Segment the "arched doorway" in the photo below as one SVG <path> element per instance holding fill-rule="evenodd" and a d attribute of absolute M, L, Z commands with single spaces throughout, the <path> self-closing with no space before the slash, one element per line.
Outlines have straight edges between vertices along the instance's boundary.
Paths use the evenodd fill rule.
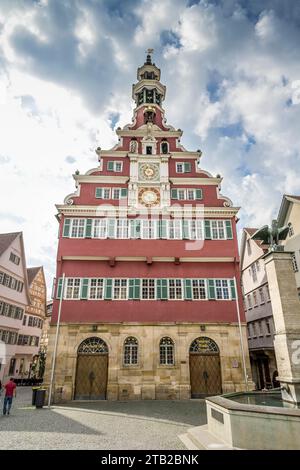
<path fill-rule="evenodd" d="M 191 398 L 201 398 L 210 395 L 217 395 L 222 393 L 221 382 L 221 374 L 219 349 L 216 343 L 211 339 L 207 337 L 199 337 L 192 342 L 189 353 L 190 374 L 191 388 Z"/>
<path fill-rule="evenodd" d="M 106 397 L 108 366 L 108 348 L 105 342 L 101 338 L 91 337 L 83 341 L 79 346 L 77 353 L 77 363 L 75 389 L 75 399 L 84 399 L 99 400 L 107 398 Z"/>

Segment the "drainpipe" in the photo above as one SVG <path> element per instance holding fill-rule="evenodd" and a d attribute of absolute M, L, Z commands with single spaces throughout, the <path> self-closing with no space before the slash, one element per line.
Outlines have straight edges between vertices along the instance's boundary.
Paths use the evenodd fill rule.
<path fill-rule="evenodd" d="M 247 393 L 248 391 L 248 380 L 246 366 L 245 353 L 243 340 L 241 322 L 240 313 L 239 302 L 237 286 L 236 278 L 234 275 L 234 282 L 236 294 L 236 304 L 238 320 L 239 329 L 240 341 L 242 357 L 242 361 L 244 377 L 245 385 Z"/>
<path fill-rule="evenodd" d="M 56 359 L 58 342 L 59 328 L 60 324 L 61 310 L 65 284 L 65 273 L 63 273 L 62 278 L 62 284 L 61 293 L 60 297 L 58 314 L 56 332 L 55 341 L 53 354 L 52 365 L 50 382 L 48 400 L 48 408 L 50 408 L 53 385 L 54 376 Z"/>

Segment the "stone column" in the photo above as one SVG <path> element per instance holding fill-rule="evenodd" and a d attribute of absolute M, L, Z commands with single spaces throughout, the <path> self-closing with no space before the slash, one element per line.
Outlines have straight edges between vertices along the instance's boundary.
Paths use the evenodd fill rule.
<path fill-rule="evenodd" d="M 275 251 L 267 254 L 264 258 L 271 300 L 275 329 L 275 334 L 274 345 L 280 382 L 283 387 L 282 392 L 282 398 L 286 401 L 300 403 L 300 302 L 298 296 L 294 271 L 292 266 L 291 253 Z"/>

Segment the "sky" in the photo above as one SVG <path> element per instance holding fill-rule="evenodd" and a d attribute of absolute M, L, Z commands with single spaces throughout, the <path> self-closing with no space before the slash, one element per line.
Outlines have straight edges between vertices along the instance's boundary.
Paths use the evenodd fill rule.
<path fill-rule="evenodd" d="M 0 232 L 23 231 L 28 266 L 43 265 L 49 289 L 55 272 L 58 227 L 55 204 L 61 204 L 65 196 L 74 191 L 73 173 L 77 170 L 83 173 L 97 166 L 96 148 L 110 149 L 118 142 L 114 130 L 131 122 L 133 106 L 130 87 L 136 80 L 136 68 L 144 63 L 146 48 L 154 48 L 154 61 L 162 70 L 161 82 L 168 87 L 164 106 L 168 123 L 185 131 L 181 143 L 189 150 L 202 149 L 201 168 L 223 176 L 222 193 L 240 207 L 238 228 L 264 225 L 276 217 L 283 194 L 300 194 L 300 1 L 293 0 L 121 0 L 0 0 Z"/>

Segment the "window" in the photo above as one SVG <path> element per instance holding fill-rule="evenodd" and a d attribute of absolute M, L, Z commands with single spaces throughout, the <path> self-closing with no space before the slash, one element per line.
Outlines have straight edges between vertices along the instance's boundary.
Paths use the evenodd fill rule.
<path fill-rule="evenodd" d="M 176 172 L 179 173 L 190 173 L 191 171 L 191 163 L 189 162 L 177 162 L 176 165 Z"/>
<path fill-rule="evenodd" d="M 166 142 L 162 142 L 161 145 L 161 153 L 163 154 L 167 154 L 168 152 L 168 143 Z"/>
<path fill-rule="evenodd" d="M 152 146 L 146 146 L 146 153 L 147 155 L 151 155 L 152 153 Z"/>
<path fill-rule="evenodd" d="M 174 365 L 174 343 L 172 339 L 168 337 L 165 337 L 161 339 L 160 344 L 160 365 Z"/>
<path fill-rule="evenodd" d="M 103 279 L 93 278 L 90 281 L 89 298 L 92 299 L 102 299 L 103 297 Z"/>
<path fill-rule="evenodd" d="M 116 232 L 116 238 L 120 239 L 124 239 L 128 238 L 128 219 L 117 219 Z"/>
<path fill-rule="evenodd" d="M 27 319 L 27 315 L 24 315 L 22 324 L 24 325 L 22 326 L 26 326 Z"/>
<path fill-rule="evenodd" d="M 183 189 L 178 189 L 177 192 L 177 196 L 178 200 L 185 200 L 186 196 L 185 198 L 185 190 Z"/>
<path fill-rule="evenodd" d="M 2 272 L 0 272 L 0 284 L 3 284 L 4 280 L 4 273 Z"/>
<path fill-rule="evenodd" d="M 112 199 L 120 199 L 121 189 L 119 188 L 113 188 L 112 191 Z"/>
<path fill-rule="evenodd" d="M 129 337 L 125 340 L 124 345 L 124 365 L 136 365 L 138 362 L 138 342 L 136 338 L 132 337 Z"/>
<path fill-rule="evenodd" d="M 157 236 L 156 229 L 157 231 L 157 221 L 155 220 L 144 219 L 141 221 L 142 225 L 141 238 L 144 239 L 155 239 Z"/>
<path fill-rule="evenodd" d="M 193 299 L 195 300 L 202 299 L 206 299 L 206 284 L 204 279 L 193 279 L 192 282 L 192 289 Z"/>
<path fill-rule="evenodd" d="M 225 300 L 229 299 L 229 294 L 228 281 L 226 280 L 215 280 L 216 292 L 216 298 L 219 299 L 225 299 Z"/>
<path fill-rule="evenodd" d="M 254 307 L 258 306 L 257 296 L 257 292 L 255 290 L 253 293 L 253 297 Z"/>
<path fill-rule="evenodd" d="M 14 264 L 19 265 L 20 261 L 20 257 L 15 254 L 12 251 L 10 254 L 10 258 L 9 258 Z"/>
<path fill-rule="evenodd" d="M 250 256 L 252 252 L 251 245 L 251 241 L 249 238 L 247 241 L 247 254 Z"/>
<path fill-rule="evenodd" d="M 189 238 L 192 240 L 202 240 L 204 239 L 203 220 L 201 219 L 193 219 L 189 221 Z"/>
<path fill-rule="evenodd" d="M 251 266 L 251 272 L 253 281 L 256 282 L 257 280 L 257 276 L 256 263 L 253 263 Z"/>
<path fill-rule="evenodd" d="M 267 301 L 270 301 L 270 294 L 268 284 L 266 284 L 265 289 L 266 287 Z"/>
<path fill-rule="evenodd" d="M 292 237 L 294 235 L 294 231 L 293 226 L 291 222 L 288 223 L 289 232 L 289 236 Z"/>
<path fill-rule="evenodd" d="M 72 226 L 71 233 L 71 237 L 78 238 L 83 238 L 85 233 L 85 219 L 72 219 Z"/>
<path fill-rule="evenodd" d="M 33 326 L 33 317 L 31 316 L 29 316 L 28 321 L 28 326 Z"/>
<path fill-rule="evenodd" d="M 11 277 L 9 275 L 5 274 L 4 277 L 4 281 L 3 283 L 5 287 L 10 287 Z"/>
<path fill-rule="evenodd" d="M 212 239 L 225 239 L 224 221 L 220 220 L 214 221 L 213 219 L 211 222 L 211 225 Z"/>
<path fill-rule="evenodd" d="M 155 298 L 155 279 L 142 279 L 142 299 L 145 300 L 154 300 Z"/>
<path fill-rule="evenodd" d="M 251 294 L 247 295 L 248 308 L 251 309 L 252 307 L 251 296 L 249 295 Z"/>
<path fill-rule="evenodd" d="M 15 358 L 11 358 L 9 368 L 9 375 L 14 375 L 15 371 L 16 360 Z"/>
<path fill-rule="evenodd" d="M 271 330 L 270 319 L 268 318 L 266 318 L 265 322 L 267 335 L 271 335 Z"/>
<path fill-rule="evenodd" d="M 292 262 L 293 270 L 295 273 L 298 272 L 298 265 L 296 257 L 296 255 L 294 252 L 292 255 Z"/>
<path fill-rule="evenodd" d="M 265 303 L 265 299 L 264 292 L 263 288 L 260 288 L 259 290 L 260 298 L 260 302 L 261 304 Z"/>
<path fill-rule="evenodd" d="M 24 363 L 25 359 L 23 358 L 21 358 L 20 360 L 19 371 L 20 376 L 23 372 L 24 370 Z"/>
<path fill-rule="evenodd" d="M 263 337 L 261 336 L 263 336 L 262 321 L 258 321 L 257 324 L 258 328 L 258 332 L 259 336 Z"/>
<path fill-rule="evenodd" d="M 260 261 L 258 261 L 260 260 L 256 261 L 256 268 L 257 272 L 260 272 Z"/>
<path fill-rule="evenodd" d="M 67 299 L 79 299 L 80 295 L 80 288 L 81 282 L 80 278 L 69 278 L 67 279 L 66 288 L 66 293 L 65 295 Z"/>
<path fill-rule="evenodd" d="M 191 189 L 187 189 L 187 199 L 190 200 L 195 200 L 196 198 L 196 194 L 195 190 Z"/>
<path fill-rule="evenodd" d="M 250 325 L 248 323 L 247 328 L 248 338 L 252 338 L 251 337 Z"/>
<path fill-rule="evenodd" d="M 107 234 L 107 219 L 94 219 L 93 224 L 93 237 L 96 238 L 106 238 Z"/>
<path fill-rule="evenodd" d="M 169 294 L 168 298 L 171 300 L 181 300 L 183 292 L 182 291 L 182 280 L 180 279 L 169 279 L 168 284 L 169 282 Z"/>
<path fill-rule="evenodd" d="M 168 238 L 171 239 L 181 239 L 182 237 L 182 225 L 181 220 L 175 219 L 173 219 L 168 221 Z"/>
<path fill-rule="evenodd" d="M 114 293 L 113 298 L 116 300 L 122 300 L 127 299 L 127 279 L 114 279 Z"/>
<path fill-rule="evenodd" d="M 110 188 L 103 188 L 103 199 L 110 199 L 110 195 L 111 191 Z"/>
<path fill-rule="evenodd" d="M 118 172 L 122 172 L 123 164 L 123 162 L 117 161 L 108 161 L 107 164 L 107 170 L 109 171 Z"/>

